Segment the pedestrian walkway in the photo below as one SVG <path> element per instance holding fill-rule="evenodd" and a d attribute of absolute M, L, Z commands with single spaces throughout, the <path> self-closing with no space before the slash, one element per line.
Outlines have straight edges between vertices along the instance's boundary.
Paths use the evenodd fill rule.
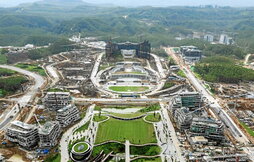
<path fill-rule="evenodd" d="M 125 162 L 130 162 L 130 144 L 129 140 L 126 140 L 125 145 Z"/>

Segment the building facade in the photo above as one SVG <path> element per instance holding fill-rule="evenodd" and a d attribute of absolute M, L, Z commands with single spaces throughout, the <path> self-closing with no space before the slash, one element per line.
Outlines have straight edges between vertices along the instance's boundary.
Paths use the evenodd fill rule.
<path fill-rule="evenodd" d="M 210 34 L 206 34 L 205 36 L 204 34 L 204 40 L 209 42 L 213 42 L 214 40 L 214 36 Z"/>
<path fill-rule="evenodd" d="M 56 111 L 70 104 L 71 104 L 71 97 L 69 92 L 48 92 L 45 97 L 44 99 L 44 103 L 45 107 L 52 111 Z"/>
<path fill-rule="evenodd" d="M 61 127 L 63 128 L 68 126 L 76 121 L 80 119 L 80 113 L 78 109 L 75 105 L 68 105 L 63 108 L 58 110 L 57 112 L 56 119 L 60 124 Z"/>
<path fill-rule="evenodd" d="M 12 121 L 10 127 L 7 128 L 5 136 L 6 139 L 14 143 L 18 143 L 21 146 L 25 148 L 31 148 L 37 145 L 39 138 L 38 134 L 38 130 L 36 126 L 34 125 L 28 124 L 18 121 Z"/>
<path fill-rule="evenodd" d="M 180 131 L 184 131 L 185 129 L 189 129 L 190 127 L 190 123 L 191 125 L 192 119 L 193 117 L 191 113 L 190 113 L 188 108 L 182 107 L 184 108 L 177 109 L 174 114 L 174 119 L 176 123 L 177 127 Z"/>
<path fill-rule="evenodd" d="M 181 45 L 180 50 L 182 54 L 183 59 L 187 62 L 196 62 L 200 61 L 200 60 L 202 57 L 202 51 L 197 48 L 198 47 L 192 46 L 182 46 Z"/>
<path fill-rule="evenodd" d="M 185 107 L 189 109 L 189 111 L 193 111 L 201 107 L 203 103 L 201 94 L 197 92 L 183 92 L 174 97 L 170 103 L 170 109 L 172 114 L 174 115 L 175 110 L 180 108 Z"/>
<path fill-rule="evenodd" d="M 112 41 L 108 41 L 106 45 L 106 57 L 109 58 L 114 56 L 115 55 L 120 54 L 122 50 L 128 50 L 132 51 L 135 50 L 135 56 L 140 57 L 138 58 L 143 58 L 150 59 L 151 47 L 151 43 L 150 45 L 149 41 L 145 41 L 141 43 L 133 43 L 129 42 L 121 43 L 113 43 Z"/>
<path fill-rule="evenodd" d="M 209 118 L 202 118 L 198 117 L 200 118 L 193 118 L 192 122 L 190 126 L 190 131 L 193 137 L 194 136 L 203 136 L 207 138 L 208 139 L 215 141 L 222 141 L 225 139 L 224 134 L 224 127 L 221 121 L 217 121 Z"/>
<path fill-rule="evenodd" d="M 39 147 L 42 148 L 49 148 L 53 147 L 58 144 L 57 140 L 61 132 L 60 126 L 59 122 L 55 121 L 48 121 L 50 122 L 46 122 L 43 126 L 41 126 L 38 131 L 40 141 L 39 142 Z"/>

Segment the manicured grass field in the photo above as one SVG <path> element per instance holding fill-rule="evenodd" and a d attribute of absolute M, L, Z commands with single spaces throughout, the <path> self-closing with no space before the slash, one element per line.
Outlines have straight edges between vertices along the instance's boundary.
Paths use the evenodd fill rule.
<path fill-rule="evenodd" d="M 153 125 L 145 122 L 141 119 L 129 121 L 127 121 L 117 120 L 112 118 L 107 121 L 102 123 L 99 125 L 99 129 L 97 134 L 96 143 L 100 143 L 111 140 L 117 140 L 115 141 L 125 142 L 125 140 L 129 140 L 132 143 L 136 144 L 155 143 L 156 139 Z"/>
<path fill-rule="evenodd" d="M 145 91 L 149 89 L 149 87 L 143 86 L 112 86 L 108 88 L 110 89 L 110 90 L 118 92 L 140 92 Z"/>
<path fill-rule="evenodd" d="M 85 152 L 88 148 L 88 145 L 85 143 L 79 143 L 74 146 L 74 151 L 77 152 L 81 153 Z"/>
<path fill-rule="evenodd" d="M 158 122 L 162 119 L 161 118 L 160 114 L 157 113 L 157 115 L 156 113 L 154 117 L 154 114 L 151 114 L 147 115 L 145 119 L 148 121 L 153 122 Z"/>
<path fill-rule="evenodd" d="M 20 63 L 15 66 L 32 72 L 36 72 L 41 75 L 44 76 L 46 76 L 46 74 L 43 68 L 42 68 L 36 64 L 30 64 Z"/>

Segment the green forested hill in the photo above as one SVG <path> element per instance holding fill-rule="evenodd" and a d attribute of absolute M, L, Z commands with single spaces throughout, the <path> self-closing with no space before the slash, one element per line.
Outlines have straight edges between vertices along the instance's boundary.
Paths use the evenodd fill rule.
<path fill-rule="evenodd" d="M 214 82 L 233 83 L 238 83 L 242 81 L 254 81 L 254 70 L 248 69 L 240 66 L 236 64 L 234 60 L 227 57 L 217 56 L 216 56 L 204 59 L 199 63 L 195 65 L 195 72 L 196 72 L 205 80 L 210 82 Z"/>
<path fill-rule="evenodd" d="M 186 35 L 196 31 L 227 32 L 234 33 L 238 45 L 245 48 L 249 52 L 254 52 L 254 8 L 232 8 L 228 7 L 220 8 L 179 7 L 158 8 L 154 7 L 146 7 L 132 8 L 96 6 L 78 1 L 72 2 L 68 1 L 59 3 L 57 0 L 53 1 L 47 1 L 28 4 L 24 4 L 20 6 L 11 8 L 0 8 L 0 45 L 23 45 L 28 43 L 32 43 L 36 45 L 43 45 L 54 42 L 57 39 L 75 34 L 79 32 L 87 36 L 100 36 L 105 39 L 111 37 L 120 37 L 115 41 L 129 40 L 133 40 L 137 41 L 141 38 L 150 40 L 154 46 L 176 44 L 174 37 L 180 34 Z"/>

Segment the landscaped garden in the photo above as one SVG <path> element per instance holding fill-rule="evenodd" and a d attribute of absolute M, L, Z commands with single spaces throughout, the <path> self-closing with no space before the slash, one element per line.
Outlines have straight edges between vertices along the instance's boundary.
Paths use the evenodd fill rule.
<path fill-rule="evenodd" d="M 86 130 L 87 129 L 88 129 L 90 122 L 88 122 L 86 123 L 79 128 L 75 130 L 74 134 L 78 132 L 81 132 Z"/>
<path fill-rule="evenodd" d="M 118 92 L 140 92 L 145 91 L 149 89 L 149 87 L 143 86 L 112 86 L 108 88 L 110 89 L 110 90 Z"/>
<path fill-rule="evenodd" d="M 107 117 L 102 115 L 95 115 L 93 119 L 93 121 L 98 122 L 99 122 L 103 121 L 107 119 Z"/>
<path fill-rule="evenodd" d="M 161 109 L 159 108 L 161 108 L 159 104 L 153 104 L 149 106 L 147 106 L 147 107 L 140 110 L 140 112 L 144 113 L 147 112 L 156 111 Z"/>
<path fill-rule="evenodd" d="M 114 143 L 108 143 L 106 144 L 105 144 L 98 146 L 93 147 L 92 157 L 95 157 L 97 155 L 103 150 L 105 154 L 107 154 L 111 152 L 112 151 L 115 153 L 113 154 L 121 153 L 125 153 L 125 146 L 124 144 Z"/>
<path fill-rule="evenodd" d="M 76 146 L 75 144 L 73 148 L 75 152 L 82 153 L 87 151 L 89 147 L 89 145 L 84 142 L 79 142 L 81 143 L 77 143 Z"/>
<path fill-rule="evenodd" d="M 113 140 L 121 142 L 126 142 L 124 141 L 128 140 L 132 143 L 137 144 L 156 143 L 156 139 L 153 125 L 145 122 L 141 119 L 133 120 L 129 121 L 119 120 L 112 118 L 102 123 L 100 123 L 97 135 L 96 142 L 97 143 L 101 143 L 106 141 Z"/>
<path fill-rule="evenodd" d="M 159 155 L 161 152 L 161 148 L 159 146 L 155 145 L 149 145 L 145 146 L 130 146 L 130 154 L 133 155 L 139 155 L 148 156 L 152 156 Z"/>
<path fill-rule="evenodd" d="M 152 113 L 154 114 L 150 114 L 145 117 L 146 120 L 152 122 L 157 122 L 161 121 L 161 117 L 159 113 L 154 113 L 156 114 Z"/>

